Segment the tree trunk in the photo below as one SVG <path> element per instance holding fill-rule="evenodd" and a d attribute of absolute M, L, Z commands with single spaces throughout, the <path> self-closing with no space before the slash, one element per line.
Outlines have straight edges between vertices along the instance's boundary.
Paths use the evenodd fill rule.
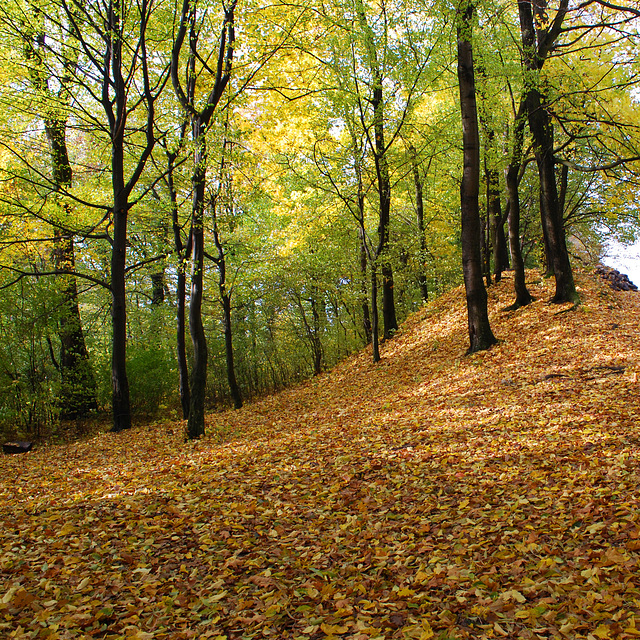
<path fill-rule="evenodd" d="M 235 373 L 233 343 L 232 336 L 231 313 L 231 298 L 228 293 L 222 294 L 223 316 L 223 320 L 225 343 L 226 367 L 228 382 L 235 409 L 240 409 L 243 405 L 242 394 Z"/>
<path fill-rule="evenodd" d="M 389 339 L 394 335 L 398 328 L 394 300 L 394 281 L 392 268 L 390 262 L 383 261 L 381 268 L 383 283 L 382 301 L 383 305 L 383 335 L 384 339 Z"/>
<path fill-rule="evenodd" d="M 556 303 L 575 302 L 579 299 L 575 286 L 566 242 L 563 217 L 560 207 L 555 174 L 555 164 L 553 152 L 553 125 L 549 114 L 543 104 L 542 97 L 537 89 L 530 89 L 527 98 L 530 128 L 534 141 L 534 150 L 540 179 L 542 224 L 546 233 L 549 254 L 548 260 L 553 269 L 556 285 L 556 290 L 552 302 Z"/>
<path fill-rule="evenodd" d="M 427 250 L 424 219 L 424 208 L 423 185 L 420 175 L 416 149 L 413 145 L 409 145 L 409 150 L 411 157 L 415 191 L 416 205 L 416 216 L 419 236 L 420 252 L 419 259 L 421 267 L 426 259 Z M 427 302 L 429 297 L 428 290 L 428 281 L 424 272 L 421 268 L 417 278 L 423 302 Z"/>
<path fill-rule="evenodd" d="M 214 200 L 212 208 L 213 210 L 213 232 L 214 242 L 218 251 L 218 255 L 215 261 L 219 274 L 219 290 L 221 298 L 223 310 L 223 326 L 225 342 L 225 358 L 228 384 L 232 398 L 234 402 L 234 409 L 240 409 L 243 405 L 242 394 L 236 378 L 234 362 L 233 340 L 231 310 L 231 300 L 232 290 L 227 287 L 226 276 L 226 259 L 225 250 L 219 235 L 217 219 L 217 202 Z"/>
<path fill-rule="evenodd" d="M 188 420 L 190 405 L 189 372 L 188 367 L 186 345 L 186 264 L 190 250 L 190 239 L 185 248 L 182 238 L 178 214 L 177 194 L 174 182 L 174 171 L 176 155 L 172 152 L 167 152 L 168 165 L 167 170 L 167 186 L 169 191 L 171 203 L 172 227 L 174 239 L 174 245 L 178 261 L 176 291 L 176 345 L 179 385 L 179 389 L 183 418 Z"/>
<path fill-rule="evenodd" d="M 372 263 L 371 268 L 371 306 L 372 328 L 372 346 L 373 362 L 379 362 L 381 358 L 379 348 L 379 317 L 377 299 L 378 292 L 377 277 L 377 271 L 375 263 Z"/>
<path fill-rule="evenodd" d="M 54 225 L 54 256 L 56 269 L 67 272 L 59 277 L 62 295 L 62 309 L 59 322 L 61 391 L 60 397 L 61 415 L 66 418 L 73 419 L 84 415 L 97 408 L 96 395 L 96 384 L 86 345 L 79 308 L 77 285 L 75 276 L 71 275 L 75 268 L 75 257 L 73 235 L 68 232 L 62 232 L 61 227 Z M 61 119 L 45 118 L 45 130 L 49 144 L 54 186 L 56 193 L 71 186 L 72 174 L 66 143 L 66 125 Z"/>
<path fill-rule="evenodd" d="M 372 340 L 372 326 L 368 301 L 368 295 L 366 283 L 367 277 L 367 267 L 368 261 L 365 232 L 362 226 L 359 230 L 360 242 L 360 269 L 362 281 L 362 301 L 361 305 L 362 311 L 362 318 L 365 340 L 368 345 Z"/>
<path fill-rule="evenodd" d="M 112 334 L 112 386 L 113 432 L 119 432 L 131 427 L 129 386 L 126 369 L 126 305 L 125 280 L 128 204 L 125 199 L 116 198 L 113 214 L 113 235 L 111 260 Z M 114 183 L 122 173 L 114 169 Z M 114 193 L 122 193 L 123 189 L 118 189 L 114 184 Z M 114 153 L 118 158 L 120 154 Z"/>
<path fill-rule="evenodd" d="M 71 275 L 60 276 L 62 288 L 62 310 L 59 323 L 61 388 L 60 400 L 62 416 L 68 419 L 74 419 L 85 415 L 91 411 L 97 409 L 96 394 L 96 384 L 84 336 L 80 314 L 76 278 Z M 65 271 L 74 271 L 74 250 L 73 237 L 69 234 L 54 233 L 56 268 Z"/>
<path fill-rule="evenodd" d="M 464 163 L 461 193 L 462 249 L 463 270 L 467 302 L 470 345 L 467 354 L 488 348 L 497 342 L 489 325 L 487 306 L 487 295 L 482 279 L 482 263 L 480 249 L 481 226 L 479 213 L 480 149 L 473 62 L 472 37 L 472 21 L 473 5 L 468 1 L 459 5 L 457 18 L 458 22 L 457 34 L 458 38 L 458 76 L 463 134 L 463 151 Z"/>
<path fill-rule="evenodd" d="M 198 438 L 205 434 L 205 424 L 204 420 L 208 354 L 207 342 L 202 319 L 202 310 L 204 275 L 204 208 L 207 153 L 204 127 L 198 118 L 194 118 L 193 137 L 196 144 L 196 152 L 194 160 L 195 168 L 192 181 L 193 187 L 193 200 L 191 234 L 192 263 L 191 278 L 191 290 L 189 314 L 189 326 L 193 349 L 193 364 L 190 377 L 190 407 L 187 428 L 187 435 L 190 440 Z"/>
<path fill-rule="evenodd" d="M 394 284 L 392 268 L 387 255 L 390 237 L 390 219 L 391 185 L 385 147 L 383 114 L 382 85 L 376 85 L 372 102 L 374 109 L 374 120 L 375 142 L 374 158 L 378 183 L 379 201 L 379 217 L 378 234 L 379 240 L 375 258 L 382 256 L 383 261 L 381 267 L 383 282 L 383 336 L 385 340 L 391 338 L 398 328 L 394 300 Z"/>
<path fill-rule="evenodd" d="M 520 239 L 520 210 L 519 187 L 519 175 L 522 162 L 522 155 L 524 128 L 526 119 L 526 109 L 524 101 L 521 101 L 515 122 L 513 146 L 509 165 L 506 174 L 506 188 L 509 212 L 508 221 L 510 250 L 514 269 L 514 287 L 516 298 L 512 308 L 518 308 L 532 303 L 532 297 L 526 286 L 525 275 L 525 268 Z"/>
<path fill-rule="evenodd" d="M 191 118 L 192 134 L 195 149 L 194 158 L 191 234 L 192 269 L 191 274 L 191 296 L 189 314 L 190 333 L 193 345 L 193 366 L 190 377 L 190 406 L 187 424 L 187 435 L 190 440 L 205 434 L 204 416 L 208 350 L 202 318 L 204 247 L 204 209 L 207 154 L 206 143 L 206 130 L 230 79 L 234 48 L 234 15 L 236 0 L 224 6 L 224 20 L 220 35 L 217 65 L 213 87 L 207 96 L 202 109 L 198 111 L 195 104 L 195 87 L 196 81 L 195 62 L 198 57 L 198 24 L 195 2 L 183 0 L 179 24 L 173 45 L 170 72 L 172 84 L 178 101 Z M 187 34 L 189 54 L 186 73 L 186 92 L 182 84 L 180 72 L 181 52 Z"/>
<path fill-rule="evenodd" d="M 541 0 L 533 6 L 531 0 L 519 0 L 518 5 L 525 66 L 528 76 L 526 91 L 526 104 L 530 131 L 533 137 L 534 149 L 539 176 L 541 213 L 548 267 L 552 267 L 556 283 L 556 290 L 552 302 L 558 303 L 569 302 L 577 302 L 579 298 L 575 286 L 566 242 L 563 217 L 558 194 L 555 173 L 553 122 L 537 82 L 540 71 L 548 54 L 561 31 L 562 22 L 567 11 L 568 0 L 561 0 L 560 5 L 552 22 L 547 17 L 545 0 Z M 534 10 L 537 17 L 534 22 Z"/>
<path fill-rule="evenodd" d="M 372 90 L 369 102 L 373 110 L 373 119 L 374 141 L 372 145 L 379 199 L 378 245 L 375 255 L 375 260 L 382 256 L 383 294 L 383 339 L 389 339 L 398 330 L 394 299 L 394 285 L 392 268 L 387 255 L 390 237 L 390 221 L 391 185 L 385 140 L 384 119 L 383 81 L 374 40 L 374 34 L 368 22 L 362 0 L 357 0 L 356 5 L 359 23 L 363 33 L 371 78 Z"/>
<path fill-rule="evenodd" d="M 314 367 L 314 375 L 318 375 L 322 373 L 323 351 L 322 343 L 320 337 L 320 314 L 318 308 L 318 303 L 316 298 L 317 288 L 313 286 L 313 294 L 311 300 L 311 305 L 313 322 L 312 329 L 312 344 Z"/>
<path fill-rule="evenodd" d="M 176 343 L 179 381 L 179 393 L 183 415 L 183 419 L 188 419 L 190 407 L 190 401 L 189 374 L 186 347 L 186 275 L 184 271 L 184 265 L 180 265 L 177 275 L 177 283 L 176 292 L 177 300 L 176 323 Z"/>
<path fill-rule="evenodd" d="M 507 250 L 501 204 L 501 197 L 499 185 L 499 176 L 498 171 L 485 165 L 485 171 L 487 187 L 487 205 L 488 219 L 490 226 L 490 237 L 494 263 L 493 273 L 496 284 L 501 280 L 502 272 L 509 269 L 509 260 Z"/>

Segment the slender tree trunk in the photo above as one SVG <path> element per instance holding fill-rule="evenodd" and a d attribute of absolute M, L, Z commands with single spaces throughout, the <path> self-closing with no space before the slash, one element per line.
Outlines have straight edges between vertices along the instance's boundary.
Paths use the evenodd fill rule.
<path fill-rule="evenodd" d="M 360 269 L 362 281 L 362 301 L 361 305 L 362 311 L 362 319 L 365 338 L 367 344 L 371 343 L 372 339 L 372 326 L 368 301 L 368 295 L 366 283 L 367 277 L 367 266 L 368 262 L 366 240 L 364 230 L 361 226 L 359 230 L 360 244 Z"/>
<path fill-rule="evenodd" d="M 378 294 L 377 271 L 375 263 L 372 263 L 370 275 L 371 277 L 371 306 L 372 328 L 372 346 L 373 362 L 379 362 L 381 358 L 379 348 L 379 317 L 377 299 Z"/>
<path fill-rule="evenodd" d="M 383 278 L 383 339 L 389 339 L 398 330 L 394 299 L 394 284 L 392 268 L 387 253 L 389 248 L 390 234 L 390 221 L 391 187 L 385 139 L 384 120 L 383 82 L 375 44 L 373 31 L 368 23 L 363 1 L 357 0 L 356 5 L 359 23 L 364 36 L 369 68 L 371 73 L 372 93 L 369 102 L 373 110 L 373 127 L 374 133 L 373 152 L 379 199 L 378 244 L 374 259 L 382 258 L 381 270 Z"/>
<path fill-rule="evenodd" d="M 488 348 L 497 342 L 489 325 L 487 306 L 487 295 L 482 279 L 482 263 L 480 249 L 481 226 L 479 213 L 480 149 L 473 62 L 472 37 L 472 23 L 473 5 L 467 0 L 458 7 L 458 76 L 463 134 L 464 166 L 461 187 L 461 210 L 463 270 L 467 302 L 470 345 L 468 353 L 474 352 Z"/>
<path fill-rule="evenodd" d="M 193 140 L 195 148 L 194 159 L 191 234 L 191 293 L 189 315 L 190 332 L 193 346 L 193 366 L 190 377 L 190 406 L 187 424 L 187 435 L 190 440 L 205 434 L 204 417 L 208 351 L 202 317 L 204 249 L 204 210 L 207 155 L 206 142 L 206 131 L 231 76 L 235 37 L 234 24 L 234 13 L 237 0 L 233 0 L 227 5 L 223 5 L 224 19 L 220 35 L 217 65 L 213 87 L 207 96 L 202 109 L 198 111 L 195 104 L 195 86 L 197 78 L 195 71 L 196 59 L 201 58 L 198 54 L 198 22 L 196 14 L 196 3 L 192 0 L 183 0 L 180 15 L 180 20 L 173 46 L 170 72 L 172 84 L 178 101 L 191 118 Z M 186 91 L 182 84 L 180 71 L 182 47 L 187 37 L 189 53 L 186 74 Z"/>
<path fill-rule="evenodd" d="M 174 166 L 176 155 L 168 152 L 167 184 L 171 201 L 172 228 L 174 239 L 174 244 L 178 261 L 176 291 L 176 343 L 179 385 L 179 389 L 183 418 L 188 420 L 190 405 L 189 373 L 187 357 L 186 340 L 186 264 L 190 250 L 190 238 L 185 248 L 183 243 L 179 221 L 178 213 L 177 194 L 174 183 Z"/>
<path fill-rule="evenodd" d="M 240 409 L 243 405 L 242 394 L 237 379 L 235 371 L 231 318 L 231 299 L 230 295 L 226 293 L 222 295 L 223 315 L 223 320 L 225 343 L 226 367 L 228 382 L 235 409 Z"/>
<path fill-rule="evenodd" d="M 217 202 L 214 200 L 212 208 L 213 210 L 213 235 L 218 254 L 215 261 L 219 274 L 219 290 L 221 298 L 223 310 L 223 326 L 225 342 L 225 358 L 228 384 L 232 398 L 234 402 L 234 409 L 240 409 L 243 405 L 242 394 L 236 377 L 234 361 L 233 340 L 231 309 L 231 299 L 232 291 L 227 285 L 226 277 L 227 269 L 225 250 L 219 235 L 217 219 Z"/>
<path fill-rule="evenodd" d="M 318 308 L 318 303 L 316 297 L 318 288 L 314 287 L 313 295 L 311 299 L 312 319 L 313 319 L 312 332 L 312 339 L 314 367 L 314 375 L 318 375 L 322 373 L 323 351 L 322 343 L 320 337 L 320 332 L 321 328 L 320 323 L 320 314 Z"/>
<path fill-rule="evenodd" d="M 189 372 L 187 359 L 186 342 L 186 275 L 184 271 L 184 265 L 180 265 L 177 276 L 177 281 L 176 294 L 177 298 L 176 321 L 176 339 L 177 357 L 179 381 L 179 392 L 182 410 L 184 419 L 188 419 L 190 406 Z"/>
<path fill-rule="evenodd" d="M 490 235 L 494 264 L 493 272 L 495 283 L 499 282 L 502 276 L 502 272 L 509 269 L 509 260 L 507 250 L 503 216 L 502 217 L 501 196 L 499 185 L 499 176 L 498 171 L 485 165 L 485 171 L 487 187 L 487 205 L 488 219 L 490 226 Z"/>
<path fill-rule="evenodd" d="M 427 252 L 427 247 L 425 234 L 423 186 L 420 174 L 416 149 L 413 145 L 409 145 L 409 151 L 411 158 L 414 181 L 416 204 L 416 216 L 419 236 L 420 252 L 419 260 L 422 267 L 426 258 Z M 422 268 L 418 274 L 417 278 L 423 302 L 427 302 L 429 297 L 428 286 L 428 280 Z"/>
<path fill-rule="evenodd" d="M 192 181 L 193 191 L 192 223 L 191 230 L 191 289 L 189 313 L 189 326 L 193 349 L 193 364 L 190 377 L 190 407 L 187 425 L 187 435 L 189 439 L 195 439 L 204 435 L 205 429 L 204 421 L 208 355 L 207 343 L 202 318 L 202 309 L 204 278 L 204 208 L 207 153 L 204 127 L 199 118 L 195 118 L 193 125 L 193 136 L 196 146 L 196 152 L 194 160 L 195 168 Z"/>
<path fill-rule="evenodd" d="M 514 272 L 514 287 L 516 298 L 512 308 L 518 308 L 532 303 L 532 297 L 526 286 L 525 275 L 525 268 L 520 239 L 520 210 L 519 187 L 519 175 L 522 163 L 522 154 L 524 130 L 526 119 L 526 109 L 524 101 L 521 101 L 515 122 L 513 146 L 510 160 L 505 179 L 509 213 L 508 222 L 510 248 Z"/>
<path fill-rule="evenodd" d="M 385 340 L 391 338 L 398 328 L 394 299 L 394 282 L 392 268 L 387 255 L 390 239 L 390 221 L 391 187 L 386 151 L 384 132 L 382 86 L 380 80 L 380 85 L 375 88 L 372 103 L 374 107 L 375 150 L 374 155 L 378 183 L 379 199 L 379 218 L 378 233 L 379 239 L 376 257 L 382 256 L 381 270 L 383 281 L 383 336 Z"/>

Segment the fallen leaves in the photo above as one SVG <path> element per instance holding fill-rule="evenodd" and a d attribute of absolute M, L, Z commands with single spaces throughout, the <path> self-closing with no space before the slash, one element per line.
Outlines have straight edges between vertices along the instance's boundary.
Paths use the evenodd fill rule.
<path fill-rule="evenodd" d="M 384 348 L 382 362 L 375 366 L 366 352 L 300 386 L 236 411 L 209 417 L 208 437 L 194 444 L 180 441 L 181 425 L 160 425 L 0 459 L 0 636 L 10 638 L 168 638 L 350 640 L 477 638 L 634 638 L 640 636 L 639 399 L 637 376 L 640 365 L 637 332 L 640 308 L 633 294 L 612 292 L 588 277 L 580 278 L 583 307 L 555 316 L 558 309 L 543 302 L 550 294 L 544 281 L 530 283 L 538 302 L 516 312 L 500 313 L 510 301 L 509 281 L 489 290 L 493 327 L 502 342 L 488 351 L 466 358 L 464 305 L 461 291 L 450 293 L 412 317 Z"/>

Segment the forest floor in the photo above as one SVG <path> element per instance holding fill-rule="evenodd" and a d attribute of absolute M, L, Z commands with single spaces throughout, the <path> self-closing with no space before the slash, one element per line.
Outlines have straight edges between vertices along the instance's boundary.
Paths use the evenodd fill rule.
<path fill-rule="evenodd" d="M 374 366 L 369 349 L 325 374 L 237 411 L 209 415 L 206 438 L 185 444 L 182 423 L 161 423 L 0 459 L 0 638 L 78 638 L 351 639 L 556 638 L 619 639 L 640 637 L 640 294 L 615 292 L 589 274 L 577 275 L 582 304 L 576 308 L 548 304 L 553 285 L 531 272 L 527 281 L 537 301 L 518 311 L 501 311 L 513 300 L 511 275 L 489 291 L 490 317 L 499 345 L 466 358 L 467 332 L 463 290 L 455 290 L 418 311 L 383 348 L 383 360 Z"/>

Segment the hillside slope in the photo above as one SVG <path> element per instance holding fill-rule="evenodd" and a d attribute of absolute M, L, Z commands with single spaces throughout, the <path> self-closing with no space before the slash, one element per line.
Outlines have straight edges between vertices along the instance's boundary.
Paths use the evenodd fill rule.
<path fill-rule="evenodd" d="M 489 351 L 464 358 L 467 341 L 463 291 L 457 289 L 416 313 L 383 349 L 383 361 L 374 366 L 366 350 L 314 380 L 236 411 L 209 416 L 208 437 L 196 443 L 183 443 L 180 423 L 153 425 L 117 435 L 103 434 L 90 441 L 0 459 L 0 636 L 14 638 L 349 638 L 354 640 L 404 638 L 632 638 L 640 636 L 640 479 L 639 450 L 640 294 L 614 292 L 588 274 L 576 277 L 583 303 L 578 309 L 547 304 L 551 285 L 532 273 L 529 284 L 537 302 L 516 312 L 501 312 L 512 300 L 510 277 L 489 292 L 491 322 L 500 343 Z"/>

